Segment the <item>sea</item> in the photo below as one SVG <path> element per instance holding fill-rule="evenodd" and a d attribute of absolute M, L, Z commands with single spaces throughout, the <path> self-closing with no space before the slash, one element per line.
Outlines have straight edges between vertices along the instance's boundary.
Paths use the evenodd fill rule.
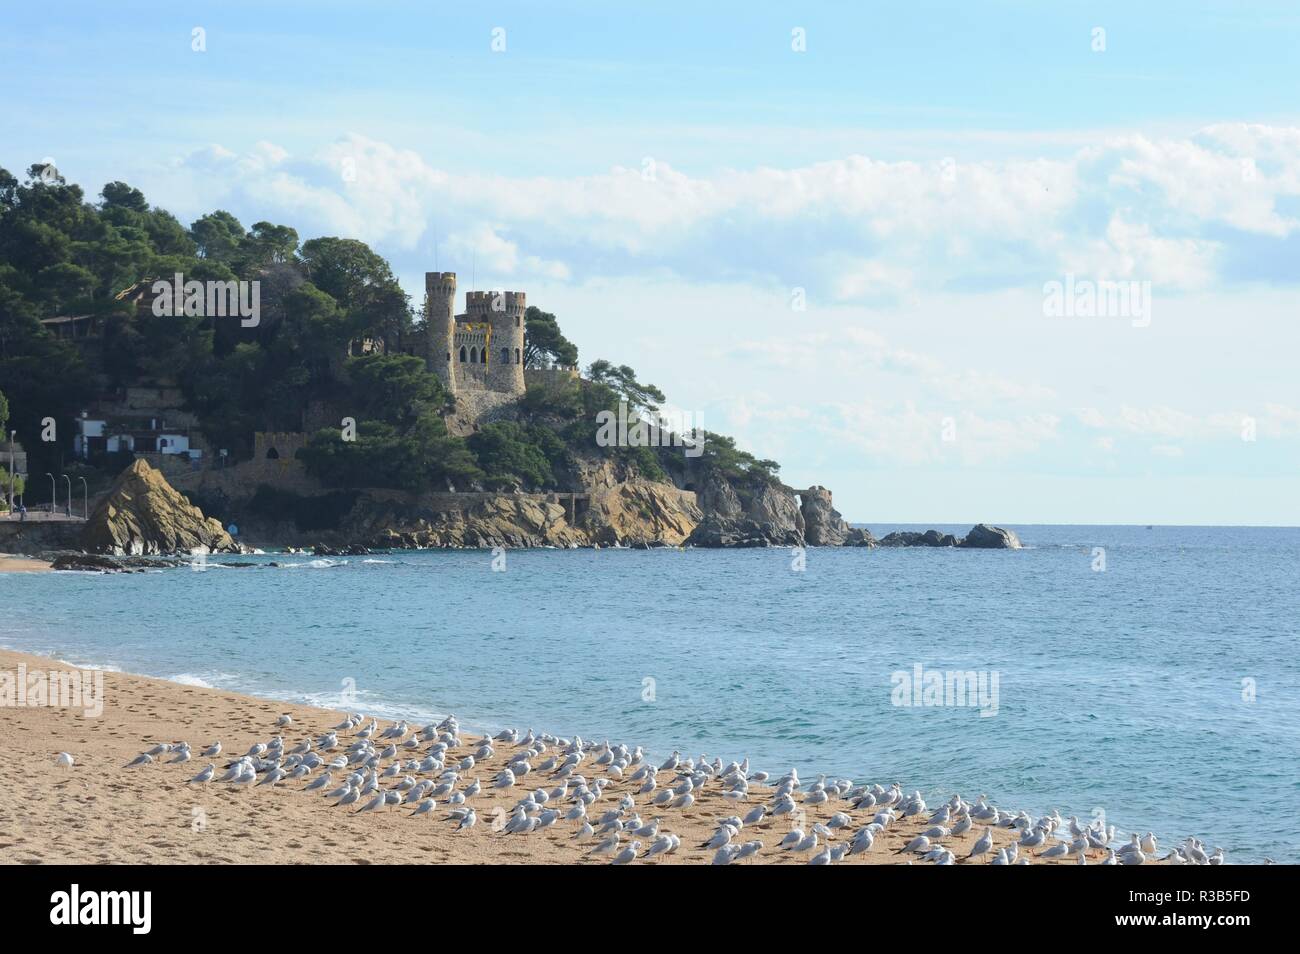
<path fill-rule="evenodd" d="M 987 797 L 1001 807 L 1103 820 L 1123 833 L 1153 831 L 1166 846 L 1191 834 L 1225 850 L 1230 862 L 1300 862 L 1300 528 L 1017 526 L 1024 550 L 868 549 L 406 551 L 336 559 L 270 552 L 135 574 L 0 574 L 0 646 L 68 661 L 382 717 L 431 720 L 453 712 L 472 731 L 509 727 L 637 744 L 657 758 L 673 752 L 750 760 L 753 768 L 886 784 L 897 781 L 935 803 L 954 793 Z M 875 534 L 925 527 L 869 524 Z"/>

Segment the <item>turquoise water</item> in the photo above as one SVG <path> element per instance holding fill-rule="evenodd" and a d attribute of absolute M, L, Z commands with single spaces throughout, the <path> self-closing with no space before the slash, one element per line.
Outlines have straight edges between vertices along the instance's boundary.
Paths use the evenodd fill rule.
<path fill-rule="evenodd" d="M 1121 831 L 1153 829 L 1164 841 L 1194 833 L 1238 860 L 1300 861 L 1300 652 L 1300 529 L 1081 527 L 1018 527 L 1025 551 L 810 549 L 803 572 L 792 571 L 792 551 L 510 551 L 500 573 L 486 551 L 429 551 L 333 560 L 271 555 L 286 567 L 177 569 L 130 575 L 0 574 L 0 643 L 9 648 L 284 699 L 360 709 L 379 716 L 456 714 L 474 728 L 512 726 L 638 743 L 651 751 L 750 757 L 759 768 L 840 775 L 919 788 L 928 796 L 986 793 L 1002 806 L 1090 817 L 1100 808 Z M 927 670 L 973 670 L 997 677 L 996 714 L 983 717 L 976 706 L 895 706 L 892 675 Z M 1245 679 L 1255 680 L 1254 701 L 1242 697 Z M 1105 549 L 1105 572 L 1095 571 L 1097 546 Z"/>

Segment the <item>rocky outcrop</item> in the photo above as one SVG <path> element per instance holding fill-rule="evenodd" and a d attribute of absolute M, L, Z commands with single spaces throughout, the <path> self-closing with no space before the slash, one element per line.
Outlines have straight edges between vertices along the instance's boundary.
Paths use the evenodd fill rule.
<path fill-rule="evenodd" d="M 450 511 L 436 515 L 434 521 L 419 520 L 415 526 L 401 529 L 389 527 L 378 532 L 369 540 L 369 547 L 379 549 L 422 548 L 476 548 L 575 547 L 587 545 L 587 535 L 567 523 L 563 505 L 525 496 L 502 494 L 486 498 L 465 510 Z"/>
<path fill-rule="evenodd" d="M 60 552 L 45 555 L 50 559 L 51 569 L 57 571 L 67 571 L 112 573 L 121 572 L 143 572 L 150 569 L 162 569 L 185 565 L 188 561 L 177 559 L 167 559 L 140 557 L 117 557 L 98 554 L 78 552 Z"/>
<path fill-rule="evenodd" d="M 697 495 L 699 509 L 706 515 L 728 518 L 740 516 L 744 510 L 744 505 L 731 484 L 715 475 L 708 475 Z"/>
<path fill-rule="evenodd" d="M 877 545 L 883 547 L 956 547 L 972 549 L 1021 549 L 1021 544 L 1015 532 L 979 523 L 963 539 L 933 529 L 922 532 L 912 531 L 895 531 L 880 539 Z"/>
<path fill-rule="evenodd" d="M 933 529 L 922 532 L 908 531 L 895 531 L 878 540 L 878 546 L 885 547 L 955 547 L 961 542 L 951 534 L 946 534 Z"/>
<path fill-rule="evenodd" d="M 784 540 L 797 537 L 802 543 L 805 529 L 804 520 L 797 500 L 791 491 L 779 484 L 763 482 L 752 488 L 744 514 L 746 518 L 764 527 L 771 538 Z"/>
<path fill-rule="evenodd" d="M 643 480 L 632 480 L 591 495 L 589 508 L 580 521 L 591 542 L 602 545 L 658 545 L 677 546 L 685 543 L 702 519 L 703 514 L 690 495 L 668 484 Z"/>
<path fill-rule="evenodd" d="M 688 546 L 707 548 L 744 548 L 778 546 L 803 546 L 803 536 L 793 529 L 779 532 L 770 524 L 763 524 L 745 517 L 734 518 L 707 517 L 695 529 L 686 542 Z"/>
<path fill-rule="evenodd" d="M 782 546 L 804 546 L 804 519 L 794 494 L 779 484 L 764 482 L 742 488 L 740 493 L 722 482 L 722 486 L 706 484 L 710 504 L 721 509 L 704 509 L 705 516 L 685 542 L 688 546 L 712 548 Z M 744 506 L 739 512 L 732 503 Z"/>
<path fill-rule="evenodd" d="M 800 493 L 801 501 L 801 514 L 804 524 L 804 534 L 807 544 L 813 546 L 840 546 L 845 543 L 852 529 L 839 512 L 832 507 L 832 493 L 822 486 L 814 486 Z"/>
<path fill-rule="evenodd" d="M 1012 531 L 984 524 L 979 524 L 974 527 L 958 545 L 964 548 L 991 549 L 1020 549 L 1022 545 L 1016 534 Z"/>
<path fill-rule="evenodd" d="M 850 528 L 842 545 L 848 547 L 874 547 L 878 545 L 878 542 L 868 529 L 862 528 Z"/>
<path fill-rule="evenodd" d="M 240 552 L 240 547 L 222 527 L 219 521 L 207 517 L 169 484 L 160 472 L 143 460 L 137 460 L 118 477 L 110 491 L 91 515 L 81 536 L 81 546 L 90 553 L 147 555 L 204 552 Z"/>

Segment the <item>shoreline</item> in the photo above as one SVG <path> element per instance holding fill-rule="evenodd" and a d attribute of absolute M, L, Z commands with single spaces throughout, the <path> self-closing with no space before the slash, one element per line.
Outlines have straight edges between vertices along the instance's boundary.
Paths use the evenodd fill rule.
<path fill-rule="evenodd" d="M 52 572 L 52 563 L 20 554 L 0 553 L 0 573 L 29 573 Z"/>
<path fill-rule="evenodd" d="M 449 805 L 439 796 L 436 810 L 417 817 L 405 803 L 370 812 L 335 807 L 319 793 L 333 789 L 350 770 L 333 772 L 332 784 L 314 792 L 302 790 L 324 770 L 267 785 L 191 784 L 187 781 L 211 762 L 218 772 L 255 744 L 282 734 L 286 750 L 330 731 L 346 717 L 343 712 L 109 670 L 80 669 L 57 659 L 0 649 L 0 672 L 81 673 L 102 685 L 102 715 L 91 717 L 81 708 L 29 705 L 7 709 L 10 729 L 0 747 L 0 814 L 14 820 L 8 861 L 74 863 L 608 863 L 610 856 L 589 854 L 599 838 L 574 839 L 579 822 L 559 818 L 544 830 L 517 835 L 499 829 L 525 793 L 562 784 L 540 768 L 550 756 L 562 761 L 558 739 L 532 761 L 536 769 L 512 788 L 493 788 L 493 779 L 521 749 L 504 741 L 462 775 L 460 789 L 476 778 L 483 790 L 469 798 L 479 822 L 464 832 L 446 818 Z M 717 777 L 705 779 L 684 807 L 654 806 L 639 782 L 611 774 L 593 750 L 576 770 L 588 780 L 610 779 L 587 815 L 593 823 L 630 795 L 643 822 L 661 818 L 659 830 L 681 838 L 677 850 L 634 863 L 711 863 L 716 849 L 700 847 L 714 836 L 719 821 L 774 802 L 772 784 L 751 783 L 744 797 L 724 796 L 727 786 Z M 806 777 L 793 797 L 809 829 L 842 813 L 849 819 L 815 850 L 796 852 L 777 848 L 792 827 L 789 815 L 742 828 L 735 843 L 761 839 L 763 847 L 755 856 L 731 863 L 807 863 L 828 845 L 845 848 L 879 808 L 855 808 L 844 798 L 808 796 L 816 779 Z M 868 851 L 842 858 L 841 864 L 929 863 L 917 855 L 895 852 L 926 828 L 937 803 L 914 816 L 888 824 Z M 156 763 L 130 768 L 126 765 L 155 744 L 185 740 L 194 756 L 183 764 Z M 938 839 L 960 859 L 970 852 L 985 825 L 976 821 L 966 833 Z M 445 759 L 449 769 L 479 748 L 479 736 L 464 731 Z M 1016 838 L 1013 829 L 994 827 L 992 851 L 971 863 L 985 863 Z M 386 790 L 406 776 L 434 780 L 438 773 L 417 771 L 410 763 L 379 783 Z M 1039 848 L 1019 852 L 1040 864 L 1078 863 L 1076 858 L 1037 858 L 1056 839 L 1050 836 Z M 343 730 L 329 760 L 353 745 L 356 733 Z M 398 752 L 402 760 L 424 757 L 427 741 Z M 217 759 L 201 758 L 202 749 L 219 738 L 224 749 Z M 673 771 L 659 771 L 659 791 L 678 781 Z M 69 769 L 55 764 L 58 752 L 70 752 L 76 763 Z M 1106 852 L 1091 851 L 1086 862 L 1099 864 Z M 276 726 L 282 714 L 292 717 L 292 725 Z M 623 835 L 619 848 L 627 848 L 635 836 Z M 256 836 L 270 825 L 274 838 Z M 570 800 L 556 800 L 565 812 Z M 394 724 L 383 718 L 380 731 Z"/>

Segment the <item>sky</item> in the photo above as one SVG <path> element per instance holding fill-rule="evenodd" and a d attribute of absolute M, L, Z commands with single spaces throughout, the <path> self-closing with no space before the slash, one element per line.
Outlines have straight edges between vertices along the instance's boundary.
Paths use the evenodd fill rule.
<path fill-rule="evenodd" d="M 294 226 L 302 236 L 359 237 L 385 256 L 413 297 L 426 270 L 456 270 L 462 288 L 512 288 L 557 317 L 586 362 L 607 357 L 663 388 L 672 408 L 780 463 L 787 484 L 829 486 L 838 509 L 854 523 L 1300 524 L 1300 67 L 1300 8 L 1292 3 L 618 3 L 250 2 L 70 2 L 36 5 L 0 0 L 0 165 L 16 172 L 49 159 L 93 197 L 107 181 L 125 180 L 187 223 L 213 209 Z"/>

